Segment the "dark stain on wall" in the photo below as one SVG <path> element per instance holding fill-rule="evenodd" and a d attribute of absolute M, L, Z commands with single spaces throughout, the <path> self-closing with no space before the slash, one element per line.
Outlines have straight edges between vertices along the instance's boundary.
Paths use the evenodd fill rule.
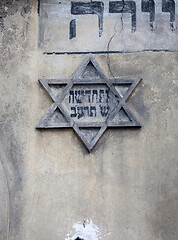
<path fill-rule="evenodd" d="M 28 28 L 30 21 L 30 16 L 32 5 L 32 1 L 28 0 L 0 0 L 0 29 L 2 36 L 2 40 L 0 49 L 0 53 L 2 57 L 0 64 L 1 68 L 0 87 L 0 174 L 1 172 L 0 181 L 0 193 L 4 192 L 3 196 L 0 196 L 2 213 L 0 211 L 0 240 L 19 239 L 20 228 L 20 224 L 22 213 L 23 203 L 22 205 L 23 175 L 23 169 L 24 149 L 25 139 L 22 138 L 21 133 L 23 132 L 26 125 L 25 119 L 26 119 L 25 95 L 27 94 L 28 84 L 27 73 L 23 70 L 19 75 L 20 65 L 23 61 L 23 68 L 27 63 L 28 57 L 23 49 L 27 49 L 28 43 Z M 13 17 L 17 13 L 17 18 Z M 17 126 L 21 126 L 18 129 Z"/>
<path fill-rule="evenodd" d="M 168 192 L 164 197 L 160 197 L 160 200 L 156 201 L 152 211 L 149 214 L 147 218 L 148 220 L 149 225 L 154 237 L 154 239 L 169 240 L 173 240 L 177 239 L 178 235 L 178 227 L 177 229 L 178 221 L 178 192 L 175 192 L 170 194 Z"/>
<path fill-rule="evenodd" d="M 14 15 L 18 10 L 20 12 L 22 16 L 30 11 L 30 1 L 28 0 L 19 0 L 21 1 L 15 0 L 16 1 L 12 0 L 1 0 L 0 3 L 0 25 L 3 26 L 3 18 L 4 18 L 10 15 Z"/>
<path fill-rule="evenodd" d="M 16 1 L 10 0 L 3 0 L 1 1 L 0 2 L 0 30 L 2 35 L 2 39 L 0 49 L 0 53 L 3 57 L 3 61 L 1 61 L 2 66 L 1 64 L 2 69 L 6 69 L 6 60 L 9 60 L 9 55 L 13 55 L 13 53 L 19 49 L 25 49 L 27 46 L 29 39 L 28 41 L 27 34 L 29 29 L 30 19 L 30 15 L 33 1 L 35 5 L 35 1 L 25 0 L 14 0 Z M 10 18 L 16 14 L 19 16 L 16 18 Z M 11 58 L 14 56 L 10 56 Z M 20 12 L 20 17 L 19 15 Z"/>
<path fill-rule="evenodd" d="M 1 130 L 4 128 L 1 123 L 0 128 L 0 162 L 2 169 L 3 175 L 1 176 L 1 180 L 0 187 L 6 189 L 6 194 L 0 197 L 4 200 L 0 203 L 4 205 L 3 214 L 1 211 L 1 216 L 0 225 L 6 223 L 6 227 L 1 230 L 1 236 L 5 236 L 7 237 L 1 240 L 9 239 L 10 236 L 15 236 L 18 234 L 19 230 L 21 212 L 22 208 L 21 202 L 22 182 L 21 175 L 19 169 L 19 162 L 22 157 L 22 152 L 20 148 L 19 143 L 14 137 L 10 126 L 9 124 L 7 129 Z M 20 168 L 22 168 L 22 161 L 20 164 Z"/>

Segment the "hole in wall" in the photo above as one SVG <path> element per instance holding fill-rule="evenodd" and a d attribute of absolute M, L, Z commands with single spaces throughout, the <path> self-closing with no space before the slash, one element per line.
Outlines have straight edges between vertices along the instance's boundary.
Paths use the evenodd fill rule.
<path fill-rule="evenodd" d="M 82 238 L 78 237 L 74 240 L 85 240 Z"/>

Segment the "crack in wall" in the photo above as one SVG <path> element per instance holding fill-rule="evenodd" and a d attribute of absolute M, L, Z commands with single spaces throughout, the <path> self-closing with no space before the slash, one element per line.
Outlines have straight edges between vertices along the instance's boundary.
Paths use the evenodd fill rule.
<path fill-rule="evenodd" d="M 112 71 L 110 61 L 110 56 L 108 52 L 107 54 L 107 63 L 108 69 L 112 77 L 115 78 L 115 77 Z M 107 46 L 107 51 L 109 51 L 110 46 L 111 42 L 114 37 L 116 33 L 117 32 L 115 32 L 110 39 Z"/>
<path fill-rule="evenodd" d="M 107 45 L 107 53 L 108 51 L 107 56 L 107 63 L 108 69 L 112 77 L 115 78 L 115 77 L 112 71 L 111 66 L 109 53 L 110 49 L 110 45 L 113 39 L 116 34 L 116 31 L 117 19 L 116 22 L 114 26 L 114 32 L 110 39 L 109 40 L 108 44 Z M 123 24 L 123 15 L 125 6 L 125 2 L 126 1 L 122 0 L 122 4 L 123 4 L 121 11 L 121 19 L 120 17 L 121 23 L 121 28 L 120 32 L 122 32 L 124 27 Z"/>
<path fill-rule="evenodd" d="M 120 32 L 124 31 L 123 30 L 123 13 L 125 6 L 125 2 L 126 1 L 122 0 L 123 6 L 121 12 L 122 12 L 121 17 L 121 31 Z"/>

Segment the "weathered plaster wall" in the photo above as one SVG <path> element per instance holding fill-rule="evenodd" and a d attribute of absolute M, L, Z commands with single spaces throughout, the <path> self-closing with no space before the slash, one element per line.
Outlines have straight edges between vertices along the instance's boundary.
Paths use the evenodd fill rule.
<path fill-rule="evenodd" d="M 174 52 L 150 52 L 123 54 L 103 54 L 94 56 L 108 77 L 139 77 L 143 79 L 129 99 L 128 104 L 143 126 L 140 130 L 136 129 L 108 129 L 99 141 L 93 151 L 89 154 L 72 129 L 58 130 L 36 130 L 35 127 L 52 104 L 51 99 L 38 82 L 38 78 L 68 78 L 85 59 L 86 55 L 43 55 L 41 49 L 38 48 L 38 26 L 37 1 L 0 1 L 1 16 L 1 37 L 0 109 L 0 239 L 27 240 L 45 240 L 70 239 L 74 240 L 73 236 L 77 236 L 75 229 L 81 229 L 84 224 L 88 232 L 82 229 L 83 236 L 88 240 L 107 239 L 120 240 L 174 240 L 178 238 L 177 221 L 178 210 L 177 137 L 177 108 L 178 54 Z M 87 223 L 87 219 L 91 219 L 90 224 Z"/>
<path fill-rule="evenodd" d="M 0 1 L 0 51 L 1 57 L 0 64 L 1 68 L 0 75 L 0 207 L 0 239 L 20 239 L 19 235 L 23 209 L 23 197 L 24 165 L 26 157 L 27 120 L 27 115 L 29 107 L 27 96 L 27 94 L 31 87 L 30 80 L 30 53 L 33 40 L 31 40 L 30 33 L 30 24 L 32 15 L 32 6 L 29 1 Z"/>

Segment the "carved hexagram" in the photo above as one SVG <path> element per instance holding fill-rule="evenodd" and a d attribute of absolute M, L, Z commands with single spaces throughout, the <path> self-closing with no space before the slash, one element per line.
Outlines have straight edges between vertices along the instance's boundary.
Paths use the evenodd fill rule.
<path fill-rule="evenodd" d="M 141 127 L 140 123 L 138 122 L 129 108 L 126 104 L 128 98 L 141 80 L 142 79 L 125 79 L 121 78 L 109 79 L 105 76 L 102 70 L 98 64 L 92 56 L 89 56 L 81 65 L 73 75 L 71 76 L 69 80 L 53 79 L 39 79 L 39 81 L 48 93 L 54 102 L 45 116 L 40 121 L 36 128 L 40 129 L 55 128 L 73 128 L 82 141 L 89 151 L 93 149 L 99 139 L 108 127 Z M 83 89 L 87 89 L 93 87 L 97 88 L 100 86 L 105 86 L 105 87 L 109 93 L 108 98 L 111 103 L 107 103 L 109 109 L 107 114 L 103 115 L 105 117 L 96 118 L 96 109 L 95 111 L 95 115 L 88 115 L 88 119 L 84 117 L 79 120 L 79 117 L 73 118 L 74 114 L 70 114 L 70 110 L 67 102 L 66 104 L 66 99 L 70 99 L 69 94 L 74 87 L 75 90 L 76 86 Z M 75 93 L 76 93 L 81 90 L 76 90 Z M 79 108 L 80 104 L 75 107 Z M 93 121 L 94 118 L 97 121 Z M 101 107 L 101 103 L 99 106 Z"/>

